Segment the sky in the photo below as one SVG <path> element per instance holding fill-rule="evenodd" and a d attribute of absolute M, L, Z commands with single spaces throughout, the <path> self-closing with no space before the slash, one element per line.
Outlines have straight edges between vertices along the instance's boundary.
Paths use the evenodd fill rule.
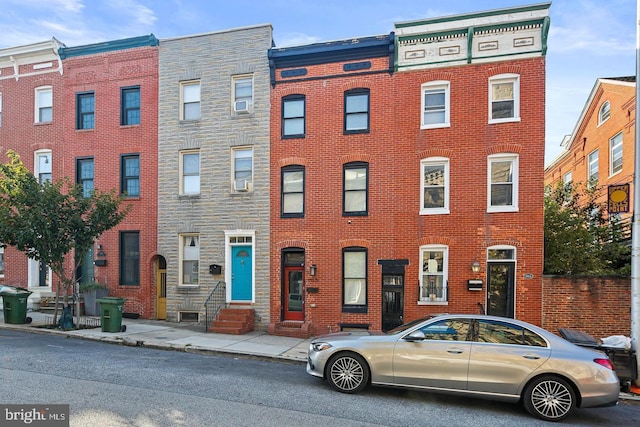
<path fill-rule="evenodd" d="M 96 0 L 0 0 L 0 49 L 49 40 L 53 37 L 69 47 L 150 34 L 160 39 L 219 31 L 234 28 L 264 24 L 272 24 L 275 44 L 280 47 L 384 34 L 394 31 L 394 23 L 545 2 L 534 0 L 342 0 Z M 562 153 L 560 145 L 565 135 L 571 134 L 593 87 L 598 78 L 636 75 L 636 0 L 552 0 L 550 11 L 551 22 L 546 60 L 546 106 L 545 165 Z"/>

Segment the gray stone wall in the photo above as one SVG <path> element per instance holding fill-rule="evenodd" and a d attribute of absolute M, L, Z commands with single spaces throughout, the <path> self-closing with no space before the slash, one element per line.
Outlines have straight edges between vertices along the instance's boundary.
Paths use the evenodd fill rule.
<path fill-rule="evenodd" d="M 270 91 L 267 52 L 272 42 L 272 29 L 270 24 L 205 34 L 160 40 L 159 51 L 158 242 L 158 252 L 167 260 L 167 320 L 178 321 L 180 312 L 199 312 L 200 321 L 204 321 L 204 301 L 217 283 L 225 278 L 225 230 L 255 230 L 254 248 L 255 256 L 255 291 L 256 329 L 266 329 L 269 323 L 269 137 Z M 200 233 L 199 284 L 195 287 L 179 287 L 179 237 L 180 233 Z M 232 191 L 233 147 L 253 146 L 253 188 L 248 192 L 240 193 Z M 200 194 L 192 196 L 180 195 L 180 152 L 187 149 L 200 149 Z M 201 113 L 199 121 L 180 121 L 180 82 L 199 79 L 201 87 Z M 253 106 L 251 114 L 237 114 L 233 112 L 232 93 L 232 76 L 253 74 Z M 210 264 L 222 264 L 222 275 L 210 275 L 208 268 Z"/>

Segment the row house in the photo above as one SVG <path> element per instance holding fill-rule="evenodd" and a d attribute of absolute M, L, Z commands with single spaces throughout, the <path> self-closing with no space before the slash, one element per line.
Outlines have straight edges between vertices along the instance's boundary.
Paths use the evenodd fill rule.
<path fill-rule="evenodd" d="M 55 40 L 0 51 L 3 58 L 0 91 L 5 108 L 0 137 L 0 151 L 4 154 L 10 149 L 17 151 L 25 164 L 41 180 L 57 180 L 68 177 L 81 186 L 87 194 L 94 189 L 105 191 L 113 189 L 123 195 L 132 209 L 126 219 L 114 229 L 104 233 L 86 254 L 78 254 L 82 260 L 76 276 L 79 283 L 97 282 L 107 287 L 110 295 L 127 298 L 125 310 L 143 317 L 154 317 L 153 256 L 156 252 L 157 208 L 157 43 L 157 39 L 152 35 L 69 48 Z M 49 267 L 26 257 L 14 248 L 6 248 L 4 274 L 0 279 L 5 283 L 25 287 L 33 292 L 32 302 L 38 304 L 42 297 L 53 297 L 56 286 Z M 8 61 L 14 62 L 12 68 L 4 68 Z"/>
<path fill-rule="evenodd" d="M 545 187 L 552 188 L 561 183 L 565 185 L 582 185 L 599 188 L 597 202 L 606 204 L 608 214 L 617 216 L 624 221 L 630 221 L 632 216 L 635 145 L 635 108 L 636 80 L 635 76 L 597 79 L 584 106 L 572 133 L 564 138 L 561 144 L 563 151 L 546 167 L 544 179 Z"/>
<path fill-rule="evenodd" d="M 304 336 L 349 329 L 387 330 L 407 320 L 442 312 L 483 312 L 541 323 L 541 297 L 543 257 L 543 193 L 545 60 L 549 3 L 401 23 L 389 35 L 271 50 L 271 313 L 270 334 Z"/>
<path fill-rule="evenodd" d="M 236 322 L 232 314 L 225 323 L 217 325 L 215 331 L 237 333 L 251 328 L 254 322 L 257 329 L 266 329 L 269 321 L 269 90 L 269 68 L 266 51 L 272 46 L 272 29 L 269 24 L 205 34 L 161 40 L 159 52 L 159 97 L 158 112 L 160 123 L 158 145 L 158 248 L 161 269 L 166 270 L 166 318 L 170 321 L 196 321 L 209 323 L 213 321 L 212 314 L 220 304 L 227 304 L 245 316 Z"/>

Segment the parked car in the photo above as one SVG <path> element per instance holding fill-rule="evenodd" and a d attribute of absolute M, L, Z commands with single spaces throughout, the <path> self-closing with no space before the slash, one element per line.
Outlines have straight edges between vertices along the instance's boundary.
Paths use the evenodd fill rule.
<path fill-rule="evenodd" d="M 448 314 L 413 321 L 384 333 L 356 332 L 341 332 L 318 337 L 311 341 L 308 353 L 307 373 L 326 379 L 335 390 L 346 393 L 360 392 L 368 385 L 405 387 L 502 401 L 521 402 L 529 413 L 538 418 L 549 421 L 563 420 L 576 408 L 612 406 L 617 404 L 620 385 L 607 354 L 577 346 L 546 330 L 519 320 L 483 315 L 452 315 Z"/>

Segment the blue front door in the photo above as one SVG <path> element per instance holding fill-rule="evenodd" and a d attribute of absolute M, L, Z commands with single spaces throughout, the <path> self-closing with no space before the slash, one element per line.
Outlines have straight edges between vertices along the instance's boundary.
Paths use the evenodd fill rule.
<path fill-rule="evenodd" d="M 253 297 L 252 292 L 252 246 L 232 246 L 232 269 L 231 292 L 231 301 L 252 301 Z"/>

